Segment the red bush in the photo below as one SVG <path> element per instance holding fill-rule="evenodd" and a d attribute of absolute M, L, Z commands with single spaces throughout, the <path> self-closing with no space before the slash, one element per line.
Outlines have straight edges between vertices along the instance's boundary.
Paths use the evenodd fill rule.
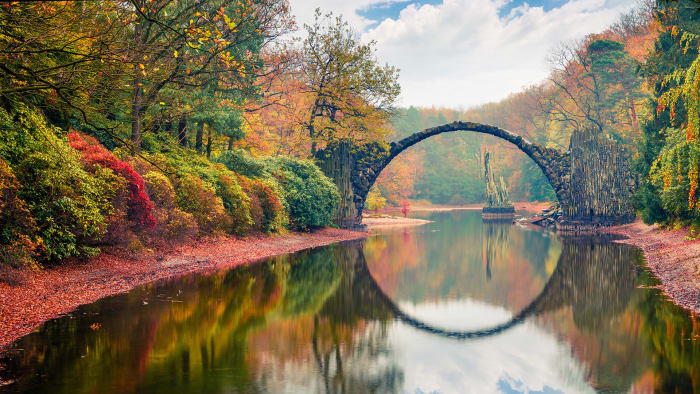
<path fill-rule="evenodd" d="M 95 138 L 85 135 L 72 129 L 68 136 L 71 147 L 81 152 L 83 162 L 89 165 L 99 165 L 112 170 L 117 174 L 126 179 L 129 192 L 129 204 L 128 217 L 142 226 L 154 227 L 156 223 L 153 214 L 154 205 L 147 194 L 143 178 L 127 163 L 120 160 L 111 152 L 102 146 Z"/>

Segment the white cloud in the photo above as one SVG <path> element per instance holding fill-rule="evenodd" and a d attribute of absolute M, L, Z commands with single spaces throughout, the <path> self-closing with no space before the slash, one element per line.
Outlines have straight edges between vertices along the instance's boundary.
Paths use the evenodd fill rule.
<path fill-rule="evenodd" d="M 315 8 L 319 8 L 325 13 L 330 11 L 341 15 L 353 25 L 357 30 L 362 30 L 372 22 L 356 14 L 356 11 L 364 8 L 374 3 L 380 2 L 376 0 L 290 0 L 291 11 L 295 16 L 299 27 L 303 27 L 304 24 L 311 24 L 313 21 L 313 16 Z"/>
<path fill-rule="evenodd" d="M 559 42 L 582 38 L 587 34 L 601 31 L 616 19 L 619 14 L 633 5 L 635 0 L 572 0 L 557 8 L 546 11 L 541 7 L 531 7 L 525 4 L 516 8 L 505 18 L 499 18 L 499 8 L 508 0 L 444 0 L 443 4 L 419 6 L 412 4 L 403 9 L 396 19 L 386 19 L 364 33 L 363 39 L 377 41 L 379 60 L 401 68 L 401 105 L 466 107 L 500 99 L 526 86 L 543 80 L 548 74 L 547 55 Z M 315 6 L 341 14 L 359 29 L 367 28 L 369 21 L 354 13 L 378 0 L 326 0 L 322 1 L 292 0 L 292 9 L 301 23 L 309 21 Z"/>

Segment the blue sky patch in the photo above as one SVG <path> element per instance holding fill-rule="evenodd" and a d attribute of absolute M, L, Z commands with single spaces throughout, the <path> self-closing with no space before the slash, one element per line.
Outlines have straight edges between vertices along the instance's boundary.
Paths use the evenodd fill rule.
<path fill-rule="evenodd" d="M 502 18 L 507 17 L 513 9 L 521 6 L 526 3 L 531 7 L 543 7 L 545 12 L 549 11 L 555 8 L 560 7 L 569 1 L 567 0 L 531 0 L 527 1 L 523 0 L 513 0 L 502 6 L 499 10 L 499 16 Z"/>
<path fill-rule="evenodd" d="M 414 3 L 418 7 L 428 4 L 435 5 L 442 4 L 443 0 L 432 0 L 416 1 L 408 0 L 406 1 L 395 1 L 397 2 L 387 1 L 373 4 L 364 9 L 356 11 L 357 15 L 376 22 L 369 27 L 373 27 L 382 21 L 389 18 L 397 20 L 401 10 Z"/>
<path fill-rule="evenodd" d="M 382 21 L 389 18 L 396 20 L 403 9 L 412 4 L 414 4 L 417 8 L 425 4 L 437 5 L 442 4 L 443 0 L 425 0 L 419 1 L 408 0 L 404 1 L 387 1 L 375 3 L 363 9 L 355 11 L 358 15 L 375 22 L 367 28 L 374 27 Z M 499 9 L 499 16 L 502 18 L 508 17 L 512 10 L 526 3 L 531 7 L 543 7 L 545 12 L 555 8 L 560 7 L 569 0 L 511 0 Z"/>

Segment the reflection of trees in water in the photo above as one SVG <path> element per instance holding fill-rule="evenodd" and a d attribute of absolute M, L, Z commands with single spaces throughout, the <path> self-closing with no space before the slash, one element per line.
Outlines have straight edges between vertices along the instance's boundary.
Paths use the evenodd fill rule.
<path fill-rule="evenodd" d="M 508 249 L 509 238 L 511 223 L 488 222 L 484 222 L 483 262 L 486 274 L 486 279 L 490 280 L 492 275 L 491 270 L 491 265 L 502 261 Z"/>
<path fill-rule="evenodd" d="M 337 253 L 333 253 L 332 249 L 325 249 L 314 253 L 302 252 L 294 259 L 286 278 L 284 310 L 286 314 L 293 316 L 308 311 L 317 311 L 330 296 L 335 293 L 342 277 L 343 272 L 340 266 L 334 263 Z"/>
<path fill-rule="evenodd" d="M 192 275 L 147 286 L 78 309 L 73 318 L 64 318 L 47 323 L 36 333 L 23 338 L 18 344 L 25 350 L 9 361 L 7 372 L 20 375 L 18 386 L 20 391 L 50 391 L 54 393 L 102 392 L 109 389 L 113 391 L 167 391 L 167 387 L 186 384 L 195 387 L 214 389 L 225 385 L 242 388 L 250 385 L 244 352 L 246 332 L 262 323 L 265 316 L 279 300 L 280 284 L 285 276 L 285 265 L 280 258 L 268 263 L 210 275 Z M 203 378 L 210 369 L 221 365 L 229 366 L 233 375 L 228 382 Z M 156 379 L 168 376 L 169 385 L 157 385 Z M 96 331 L 90 325 L 98 321 L 102 326 Z"/>
<path fill-rule="evenodd" d="M 379 393 L 400 392 L 403 385 L 404 376 L 400 368 L 390 360 L 391 352 L 386 343 L 387 339 L 386 327 L 378 324 L 371 324 L 364 326 L 362 331 L 355 334 L 351 344 L 342 344 L 338 339 L 337 335 L 332 335 L 332 340 L 324 344 L 319 342 L 319 332 L 324 332 L 324 324 L 331 326 L 329 331 L 335 334 L 342 327 L 326 320 L 322 320 L 317 316 L 314 320 L 314 332 L 312 338 L 312 347 L 317 370 L 322 380 L 325 393 Z"/>
<path fill-rule="evenodd" d="M 386 322 L 391 318 L 391 314 L 378 299 L 379 294 L 363 284 L 368 273 L 361 242 L 356 242 L 336 250 L 335 260 L 343 274 L 336 292 L 326 300 L 322 308 L 314 318 L 314 332 L 312 338 L 312 348 L 317 367 L 327 393 L 350 393 L 399 392 L 403 384 L 403 373 L 393 362 L 386 362 L 390 357 L 390 349 L 386 343 L 387 339 Z M 339 332 L 351 330 L 360 324 L 363 329 L 353 333 L 352 339 L 343 346 L 340 339 Z M 319 340 L 319 333 L 331 333 L 325 342 Z M 363 324 L 367 318 L 374 319 L 375 323 Z"/>
<path fill-rule="evenodd" d="M 368 300 L 364 304 L 372 305 L 374 309 L 362 311 L 363 316 L 375 318 L 386 318 L 376 313 L 390 313 L 420 330 L 456 339 L 466 339 L 499 334 L 530 317 L 571 306 L 574 316 L 574 321 L 579 328 L 594 331 L 610 326 L 614 318 L 626 309 L 632 292 L 635 287 L 636 276 L 630 255 L 631 248 L 620 245 L 595 242 L 582 242 L 578 241 L 565 243 L 556 268 L 541 292 L 509 322 L 505 322 L 493 329 L 485 329 L 471 332 L 444 330 L 413 318 L 404 312 L 385 294 L 374 280 L 366 267 L 362 250 L 358 248 L 358 255 L 355 272 L 359 279 L 354 287 L 363 287 L 361 291 L 354 290 L 354 299 Z M 493 250 L 508 242 L 507 227 L 493 227 L 489 236 L 492 240 Z"/>
<path fill-rule="evenodd" d="M 636 273 L 633 261 L 636 253 L 632 247 L 589 239 L 585 240 L 568 240 L 564 242 L 559 262 L 552 279 L 557 281 L 557 295 L 551 299 L 556 300 L 572 314 L 566 314 L 563 322 L 558 318 L 553 329 L 561 331 L 571 346 L 573 354 L 586 366 L 587 379 L 596 390 L 607 392 L 626 392 L 648 366 L 645 357 L 645 350 L 639 339 L 639 319 L 629 307 L 636 284 Z"/>
<path fill-rule="evenodd" d="M 319 372 L 345 384 L 330 392 L 343 392 L 342 387 L 365 387 L 383 392 L 401 385 L 401 374 L 392 363 L 376 364 L 377 360 L 387 348 L 385 335 L 368 336 L 365 332 L 366 322 L 360 317 L 366 307 L 345 308 L 353 303 L 353 259 L 357 258 L 356 249 L 337 246 L 273 259 L 262 263 L 210 275 L 192 275 L 146 287 L 81 308 L 72 319 L 61 319 L 45 324 L 39 332 L 24 338 L 18 345 L 23 351 L 1 361 L 5 368 L 0 375 L 5 380 L 18 379 L 15 390 L 41 392 L 166 392 L 179 391 L 214 392 L 230 391 L 241 392 L 262 391 L 281 376 L 267 373 L 270 358 L 281 367 L 286 363 L 302 363 L 295 370 L 306 370 L 309 382 L 315 380 L 316 368 L 303 369 L 319 355 L 321 360 L 329 360 Z M 277 352 L 284 340 L 298 342 Z M 315 322 L 319 318 L 324 328 L 321 332 L 316 330 Z M 340 375 L 328 366 L 332 363 L 342 370 Z M 89 328 L 95 322 L 102 324 L 99 330 Z M 259 347 L 251 349 L 251 337 Z M 346 311 L 333 310 L 333 303 Z M 289 332 L 273 331 L 282 326 Z M 302 333 L 296 339 L 291 331 Z"/>
<path fill-rule="evenodd" d="M 510 226 L 492 226 L 491 251 L 488 267 L 492 280 L 487 280 L 486 248 L 488 236 L 483 222 L 478 213 L 466 214 L 441 214 L 433 218 L 439 221 L 431 226 L 415 228 L 405 234 L 403 230 L 393 231 L 365 240 L 364 250 L 372 275 L 385 293 L 398 301 L 415 302 L 438 302 L 446 298 L 473 298 L 514 311 L 522 309 L 541 290 L 555 266 L 560 253 L 560 240 L 535 231 L 523 231 L 513 228 L 509 233 L 506 229 Z M 499 233 L 502 242 L 492 242 L 499 239 Z"/>
<path fill-rule="evenodd" d="M 641 293 L 636 303 L 643 322 L 641 329 L 647 347 L 652 355 L 649 362 L 653 365 L 654 375 L 653 390 L 657 392 L 670 393 L 700 393 L 700 316 L 691 316 L 685 311 L 660 296 L 660 290 L 651 289 Z M 655 285 L 659 282 L 647 272 L 642 271 L 642 284 L 648 286 Z"/>
<path fill-rule="evenodd" d="M 590 240 L 584 241 L 564 242 L 557 270 L 561 272 L 559 279 L 564 282 L 559 287 L 566 304 L 572 307 L 575 325 L 580 329 L 593 332 L 608 328 L 613 322 L 615 318 L 625 311 L 629 303 L 631 294 L 635 288 L 636 273 L 633 261 L 635 250 L 628 246 L 610 243 L 603 243 Z"/>
<path fill-rule="evenodd" d="M 556 279 L 562 282 L 560 295 L 564 305 L 570 306 L 573 328 L 565 321 L 554 322 L 554 329 L 560 331 L 571 345 L 574 355 L 587 366 L 588 379 L 596 390 L 607 392 L 641 391 L 646 392 L 700 392 L 700 341 L 688 340 L 694 331 L 697 335 L 700 331 L 700 325 L 694 318 L 659 295 L 659 290 L 637 288 L 638 283 L 648 286 L 655 284 L 649 273 L 637 265 L 641 260 L 641 254 L 637 249 L 624 245 L 598 242 L 591 240 L 565 241 L 557 268 L 562 274 Z"/>
<path fill-rule="evenodd" d="M 638 277 L 637 268 L 634 262 L 639 252 L 629 246 L 590 240 L 565 240 L 558 263 L 544 290 L 525 310 L 529 310 L 528 315 L 539 315 L 549 312 L 570 311 L 570 321 L 555 321 L 554 330 L 564 329 L 564 337 L 571 345 L 575 356 L 587 366 L 587 379 L 598 391 L 625 392 L 633 387 L 643 389 L 632 385 L 652 367 L 657 376 L 655 385 L 656 391 L 671 392 L 675 389 L 679 392 L 698 391 L 697 375 L 700 353 L 696 341 L 685 340 L 691 333 L 700 331 L 700 326 L 685 314 L 648 290 L 635 291 Z M 419 329 L 454 338 L 461 336 L 430 327 L 430 322 L 417 322 Z M 648 314 L 655 322 L 650 326 L 640 314 L 646 308 L 651 308 Z M 659 317 L 653 312 L 655 307 L 665 311 L 675 309 L 669 316 Z M 502 238 L 496 230 L 490 234 L 493 240 L 507 241 L 507 235 Z M 498 250 L 499 242 L 493 242 L 494 250 Z M 672 362 L 667 359 L 667 354 L 673 354 Z M 645 327 L 650 334 L 645 337 Z M 659 349 L 650 353 L 650 349 Z"/>

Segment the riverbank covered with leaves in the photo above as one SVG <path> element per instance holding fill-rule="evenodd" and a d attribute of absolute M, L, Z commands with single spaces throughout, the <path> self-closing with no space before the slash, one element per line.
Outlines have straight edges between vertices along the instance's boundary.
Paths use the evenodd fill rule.
<path fill-rule="evenodd" d="M 700 313 L 700 239 L 697 238 L 698 234 L 690 234 L 689 229 L 680 229 L 670 230 L 644 224 L 640 220 L 636 222 L 605 229 L 604 232 L 622 235 L 627 238 L 617 242 L 625 243 L 636 246 L 642 249 L 647 261 L 647 265 L 660 281 L 659 287 L 675 303 L 696 313 Z"/>

